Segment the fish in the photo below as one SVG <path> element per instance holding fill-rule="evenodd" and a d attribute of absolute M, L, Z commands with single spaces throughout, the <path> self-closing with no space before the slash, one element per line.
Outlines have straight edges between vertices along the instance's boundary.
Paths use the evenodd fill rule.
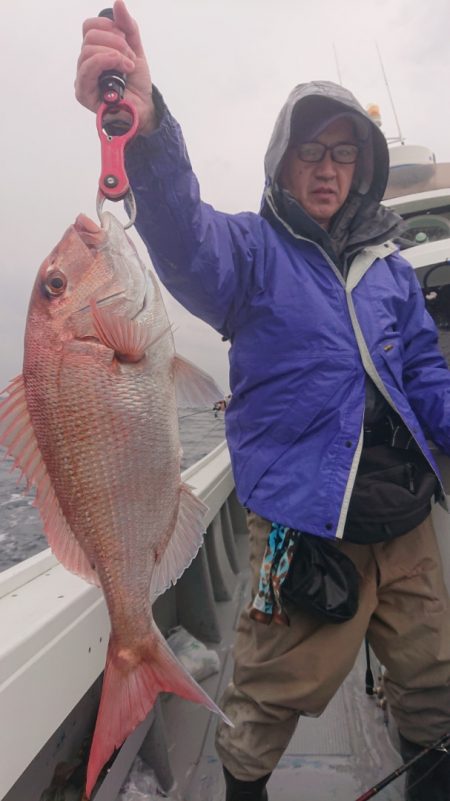
<path fill-rule="evenodd" d="M 223 393 L 208 375 L 175 352 L 173 333 L 156 277 L 144 265 L 120 222 L 111 213 L 104 213 L 101 227 L 81 213 L 39 269 L 30 299 L 25 331 L 23 373 L 9 383 L 0 405 L 1 441 L 26 483 L 25 490 L 35 489 L 35 501 L 50 548 L 64 567 L 103 589 L 111 625 L 100 703 L 87 767 L 86 794 L 89 799 L 103 766 L 150 711 L 159 692 L 170 692 L 201 704 L 232 724 L 174 656 L 152 617 L 152 602 L 176 581 L 196 556 L 203 540 L 206 506 L 180 478 L 181 449 L 176 406 L 217 402 Z"/>

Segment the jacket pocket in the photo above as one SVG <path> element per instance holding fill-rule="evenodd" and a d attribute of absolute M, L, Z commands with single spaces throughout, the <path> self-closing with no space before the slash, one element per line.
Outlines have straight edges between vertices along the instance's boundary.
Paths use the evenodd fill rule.
<path fill-rule="evenodd" d="M 240 491 L 239 496 L 244 503 L 260 480 L 298 439 L 314 426 L 316 422 L 330 406 L 332 416 L 334 411 L 339 409 L 343 401 L 339 394 L 339 387 L 345 386 L 345 380 L 336 385 L 336 377 L 325 370 L 323 360 L 309 360 L 307 368 L 303 370 L 301 388 L 295 397 L 268 427 L 258 432 L 253 445 L 247 449 L 248 455 L 236 466 L 235 475 L 236 483 Z M 348 365 L 352 368 L 345 371 L 350 381 L 354 378 L 354 365 Z M 321 369 L 316 369 L 319 363 Z"/>
<path fill-rule="evenodd" d="M 338 398 L 339 390 L 343 383 L 349 382 L 354 379 L 354 365 L 350 360 L 345 360 L 337 353 L 333 364 L 325 362 L 323 358 L 311 359 L 304 365 L 298 391 L 295 398 L 286 408 L 281 416 L 268 429 L 267 434 L 271 439 L 283 445 L 291 444 L 309 429 L 329 404 L 331 398 L 333 398 L 333 407 L 338 408 L 341 402 Z M 336 364 L 343 371 L 338 376 L 336 372 Z"/>

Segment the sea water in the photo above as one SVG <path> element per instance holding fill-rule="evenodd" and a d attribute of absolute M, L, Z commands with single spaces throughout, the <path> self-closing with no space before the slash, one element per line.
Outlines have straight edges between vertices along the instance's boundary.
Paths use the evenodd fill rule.
<path fill-rule="evenodd" d="M 18 471 L 11 472 L 12 460 L 4 457 L 4 451 L 0 451 L 0 572 L 49 547 L 43 533 L 38 511 L 33 505 L 33 494 L 23 494 L 23 481 L 17 485 Z M 179 414 L 180 434 L 183 450 L 182 470 L 196 462 L 216 447 L 224 438 L 224 414 L 209 409 L 205 410 L 183 409 Z"/>

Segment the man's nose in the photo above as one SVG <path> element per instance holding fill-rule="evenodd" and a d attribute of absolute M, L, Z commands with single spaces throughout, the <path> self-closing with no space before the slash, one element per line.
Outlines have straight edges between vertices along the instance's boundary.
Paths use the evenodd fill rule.
<path fill-rule="evenodd" d="M 336 176 L 336 164 L 333 160 L 331 156 L 331 151 L 327 150 L 322 160 L 318 163 L 317 167 L 316 174 L 321 177 L 325 177 L 330 179 Z"/>

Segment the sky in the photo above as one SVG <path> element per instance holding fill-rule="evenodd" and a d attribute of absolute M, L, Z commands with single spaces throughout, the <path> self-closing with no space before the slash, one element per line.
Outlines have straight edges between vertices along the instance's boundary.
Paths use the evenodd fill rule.
<path fill-rule="evenodd" d="M 263 158 L 277 113 L 295 84 L 322 78 L 344 83 L 365 107 L 373 102 L 380 106 L 385 136 L 396 137 L 398 130 L 377 51 L 378 45 L 402 134 L 407 143 L 425 145 L 433 150 L 438 161 L 450 161 L 450 106 L 448 92 L 450 73 L 450 3 L 446 0 L 276 0 L 129 0 L 128 8 L 139 24 L 153 79 L 183 129 L 193 167 L 199 179 L 203 198 L 224 212 L 258 211 L 263 185 Z M 0 0 L 0 60 L 2 116 L 0 127 L 1 166 L 0 227 L 1 242 L 0 339 L 0 390 L 22 369 L 24 327 L 30 293 L 39 266 L 81 210 L 97 220 L 95 203 L 100 165 L 100 147 L 93 114 L 76 102 L 73 86 L 84 18 L 95 16 L 103 7 L 89 0 L 61 4 L 60 0 Z M 177 350 L 213 375 L 227 392 L 227 347 L 216 332 L 186 312 L 165 292 L 168 314 L 175 327 Z M 137 233 L 132 235 L 148 268 L 152 265 Z"/>

